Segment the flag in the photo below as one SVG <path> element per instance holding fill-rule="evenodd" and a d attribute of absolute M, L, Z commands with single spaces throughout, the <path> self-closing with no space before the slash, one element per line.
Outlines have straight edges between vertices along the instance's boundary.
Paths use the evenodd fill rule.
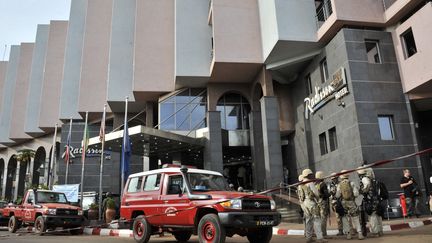
<path fill-rule="evenodd" d="M 72 119 L 70 119 L 69 133 L 68 133 L 66 146 L 65 157 L 65 162 L 68 164 L 70 161 L 70 149 L 71 137 L 72 123 Z"/>
<path fill-rule="evenodd" d="M 122 153 L 122 159 L 121 163 L 122 163 L 122 179 L 124 183 L 129 174 L 129 168 L 131 153 L 131 147 L 130 138 L 128 132 L 128 128 L 127 121 L 124 126 L 123 140 Z"/>
<path fill-rule="evenodd" d="M 88 113 L 86 113 L 86 118 L 84 130 L 83 136 L 82 147 L 82 163 L 86 162 L 85 161 L 86 153 L 88 148 L 89 138 L 89 134 L 87 121 Z"/>

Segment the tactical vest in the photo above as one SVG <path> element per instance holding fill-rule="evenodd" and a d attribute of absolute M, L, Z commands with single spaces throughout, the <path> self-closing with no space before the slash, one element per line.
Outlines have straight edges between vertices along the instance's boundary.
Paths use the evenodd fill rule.
<path fill-rule="evenodd" d="M 345 179 L 341 181 L 339 185 L 340 187 L 341 195 L 343 200 L 350 201 L 354 200 L 354 196 L 353 189 L 349 180 Z"/>

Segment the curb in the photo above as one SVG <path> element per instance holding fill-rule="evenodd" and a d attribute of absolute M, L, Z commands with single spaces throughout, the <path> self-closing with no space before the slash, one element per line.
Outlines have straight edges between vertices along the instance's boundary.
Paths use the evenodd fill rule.
<path fill-rule="evenodd" d="M 83 233 L 83 234 L 88 235 L 111 236 L 129 238 L 134 236 L 132 230 L 126 229 L 115 229 L 97 228 L 93 228 L 85 227 Z M 405 229 L 416 228 L 432 224 L 432 218 L 421 221 L 417 221 L 405 223 L 388 225 L 383 225 L 383 231 L 388 232 L 400 230 Z M 288 229 L 273 227 L 273 235 L 287 235 L 304 236 L 304 230 L 292 229 Z M 327 233 L 330 236 L 334 236 L 338 234 L 338 230 L 328 230 Z"/>
<path fill-rule="evenodd" d="M 405 223 L 387 225 L 383 225 L 383 231 L 385 232 L 389 232 L 398 230 L 422 227 L 423 226 L 432 224 L 432 218 L 431 218 L 421 221 L 417 221 Z M 304 234 L 304 230 L 292 229 L 287 229 L 275 227 L 273 227 L 273 235 L 292 235 L 303 236 Z M 329 236 L 333 236 L 337 235 L 338 231 L 339 230 L 328 230 L 327 233 Z"/>

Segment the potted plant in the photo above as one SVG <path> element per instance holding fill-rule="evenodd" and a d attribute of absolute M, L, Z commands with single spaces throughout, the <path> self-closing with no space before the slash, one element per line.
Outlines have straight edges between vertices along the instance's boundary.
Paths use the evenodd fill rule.
<path fill-rule="evenodd" d="M 97 220 L 98 218 L 99 211 L 99 207 L 98 204 L 94 203 L 93 203 L 89 205 L 88 215 L 88 219 L 91 220 Z"/>
<path fill-rule="evenodd" d="M 116 213 L 116 207 L 115 202 L 112 198 L 108 198 L 106 202 L 105 220 L 106 223 L 110 223 L 115 217 Z"/>

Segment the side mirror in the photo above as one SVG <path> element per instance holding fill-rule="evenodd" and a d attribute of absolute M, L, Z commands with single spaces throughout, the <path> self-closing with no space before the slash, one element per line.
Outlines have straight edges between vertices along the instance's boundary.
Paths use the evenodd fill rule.
<path fill-rule="evenodd" d="M 180 195 L 182 194 L 182 190 L 179 184 L 171 184 L 173 185 L 169 185 L 168 190 L 168 194 L 176 194 Z"/>

